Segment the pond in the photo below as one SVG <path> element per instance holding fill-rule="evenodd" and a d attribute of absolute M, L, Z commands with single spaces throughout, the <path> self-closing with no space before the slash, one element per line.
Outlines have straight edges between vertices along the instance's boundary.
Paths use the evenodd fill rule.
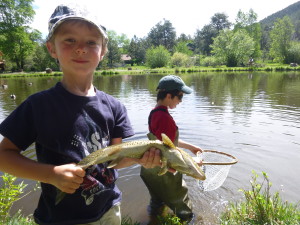
<path fill-rule="evenodd" d="M 299 203 L 300 169 L 299 163 L 300 159 L 300 73 L 289 72 L 283 73 L 252 73 L 247 72 L 243 73 L 210 73 L 184 74 L 180 75 L 187 85 L 193 89 L 193 94 L 185 95 L 181 104 L 170 111 L 180 130 L 181 138 L 205 149 L 212 149 L 232 154 L 238 158 L 239 162 L 231 167 L 229 174 L 223 185 L 217 190 L 209 192 L 201 192 L 194 179 L 186 177 L 186 181 L 189 187 L 189 192 L 198 218 L 202 217 L 205 224 L 215 224 L 217 216 L 230 201 L 237 201 L 242 198 L 242 194 L 238 190 L 242 188 L 249 189 L 253 169 L 260 175 L 262 171 L 267 173 L 272 183 L 272 192 L 279 191 L 282 198 L 293 203 Z M 136 136 L 124 140 L 146 139 L 148 114 L 156 102 L 156 87 L 159 80 L 163 75 L 148 75 L 96 76 L 93 83 L 97 88 L 114 96 L 124 103 L 127 108 Z M 146 209 L 149 198 L 149 194 L 139 176 L 139 165 L 120 170 L 120 177 L 117 183 L 123 192 L 122 211 L 123 215 L 128 215 L 142 224 L 147 223 L 147 214 Z M 0 88 L 0 122 L 29 95 L 52 86 L 60 79 L 59 77 L 31 78 L 1 79 L 0 84 L 7 84 L 7 88 Z M 34 193 L 27 196 L 16 204 L 14 208 L 23 208 L 25 214 L 33 213 L 39 193 Z M 11 99 L 10 94 L 15 94 L 17 99 Z"/>

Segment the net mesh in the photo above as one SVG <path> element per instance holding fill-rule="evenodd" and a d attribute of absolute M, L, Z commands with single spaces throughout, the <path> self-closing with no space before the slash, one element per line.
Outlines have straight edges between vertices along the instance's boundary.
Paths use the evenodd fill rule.
<path fill-rule="evenodd" d="M 203 164 L 202 168 L 206 176 L 206 180 L 201 181 L 200 180 L 198 184 L 201 191 L 211 191 L 216 189 L 220 187 L 224 182 L 225 181 L 230 169 L 232 165 L 231 164 L 227 165 L 207 165 Z M 213 162 L 228 163 L 232 162 L 232 158 L 227 155 L 218 153 L 219 152 L 204 151 L 203 153 L 197 154 L 197 158 L 201 160 L 205 163 L 206 162 Z"/>

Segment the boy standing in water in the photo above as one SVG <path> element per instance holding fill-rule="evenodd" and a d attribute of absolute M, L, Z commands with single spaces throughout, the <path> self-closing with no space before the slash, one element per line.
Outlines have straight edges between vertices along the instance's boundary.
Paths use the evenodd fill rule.
<path fill-rule="evenodd" d="M 192 211 L 192 206 L 188 196 L 188 190 L 183 179 L 181 173 L 173 174 L 169 172 L 162 176 L 156 176 L 160 168 L 147 169 L 141 168 L 141 176 L 149 191 L 151 198 L 149 208 L 148 208 L 150 216 L 155 220 L 155 217 L 161 214 L 165 206 L 167 206 L 183 221 L 193 224 L 194 215 Z M 149 131 L 148 135 L 149 139 L 157 139 L 161 140 L 161 134 L 164 133 L 171 139 L 176 146 L 183 148 L 188 149 L 195 154 L 199 151 L 203 151 L 198 147 L 183 141 L 184 140 L 179 139 L 179 135 L 178 128 L 173 118 L 169 113 L 168 109 L 174 109 L 182 100 L 184 94 L 190 94 L 192 91 L 183 81 L 180 77 L 173 75 L 168 75 L 159 80 L 157 91 L 158 89 L 157 99 L 157 103 L 154 109 L 150 113 L 148 120 Z"/>
<path fill-rule="evenodd" d="M 95 88 L 92 83 L 94 71 L 106 53 L 108 39 L 105 29 L 83 12 L 76 8 L 61 5 L 56 8 L 49 21 L 49 32 L 46 45 L 51 56 L 58 60 L 63 74 L 62 80 L 50 89 L 35 94 L 29 97 L 0 124 L 0 133 L 4 137 L 0 144 L 0 170 L 19 177 L 40 181 L 42 189 L 37 208 L 34 213 L 35 221 L 39 224 L 94 224 L 117 225 L 121 224 L 120 208 L 121 192 L 115 184 L 118 175 L 115 169 L 139 163 L 146 168 L 152 168 L 160 164 L 159 150 L 152 149 L 146 152 L 141 159 L 123 159 L 115 168 L 107 169 L 107 163 L 92 166 L 85 171 L 75 164 L 94 151 L 105 147 L 109 145 L 121 143 L 123 138 L 134 135 L 125 107 L 117 100 L 111 96 Z M 37 161 L 31 160 L 22 156 L 20 152 L 35 142 Z M 58 189 L 69 194 L 56 206 L 55 201 Z"/>

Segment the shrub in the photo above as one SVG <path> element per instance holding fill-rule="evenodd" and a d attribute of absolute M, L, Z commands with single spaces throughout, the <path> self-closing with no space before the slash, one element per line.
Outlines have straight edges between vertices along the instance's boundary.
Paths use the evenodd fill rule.
<path fill-rule="evenodd" d="M 175 67 L 184 67 L 189 66 L 189 56 L 183 53 L 177 52 L 175 52 L 171 58 L 171 65 Z"/>
<path fill-rule="evenodd" d="M 168 50 L 163 46 L 160 46 L 156 47 L 152 47 L 146 51 L 146 64 L 151 68 L 158 68 L 167 66 L 170 60 L 170 54 Z"/>
<path fill-rule="evenodd" d="M 254 171 L 253 174 L 251 184 L 251 190 L 246 190 L 242 189 L 245 198 L 244 202 L 237 203 L 235 204 L 231 203 L 225 212 L 221 215 L 220 219 L 222 225 L 257 225 L 276 224 L 293 225 L 300 224 L 300 212 L 296 205 L 286 202 L 282 202 L 278 192 L 273 195 L 272 196 L 270 192 L 271 184 L 266 173 L 262 173 L 264 179 L 260 185 L 257 181 L 258 176 Z"/>
<path fill-rule="evenodd" d="M 286 63 L 296 63 L 300 64 L 300 43 L 296 42 L 294 42 L 288 50 L 287 52 Z"/>
<path fill-rule="evenodd" d="M 30 218 L 26 218 L 22 217 L 21 212 L 19 211 L 14 215 L 12 217 L 8 214 L 14 202 L 17 201 L 27 195 L 23 195 L 25 187 L 28 185 L 23 183 L 23 180 L 21 183 L 15 184 L 17 178 L 11 175 L 5 173 L 1 176 L 3 184 L 0 187 L 0 224 L 5 224 L 9 225 L 9 224 L 13 225 L 18 224 L 35 224 Z M 36 190 L 35 188 L 32 190 Z"/>

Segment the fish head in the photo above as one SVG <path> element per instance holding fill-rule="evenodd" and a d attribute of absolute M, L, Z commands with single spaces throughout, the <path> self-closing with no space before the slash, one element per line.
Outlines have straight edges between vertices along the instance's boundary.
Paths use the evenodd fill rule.
<path fill-rule="evenodd" d="M 183 174 L 185 174 L 199 180 L 205 180 L 206 178 L 205 174 L 198 164 L 197 163 L 189 154 L 182 150 L 178 148 L 177 147 L 175 151 L 174 149 L 173 159 L 175 158 L 177 159 L 169 161 L 170 163 L 170 167 Z"/>

